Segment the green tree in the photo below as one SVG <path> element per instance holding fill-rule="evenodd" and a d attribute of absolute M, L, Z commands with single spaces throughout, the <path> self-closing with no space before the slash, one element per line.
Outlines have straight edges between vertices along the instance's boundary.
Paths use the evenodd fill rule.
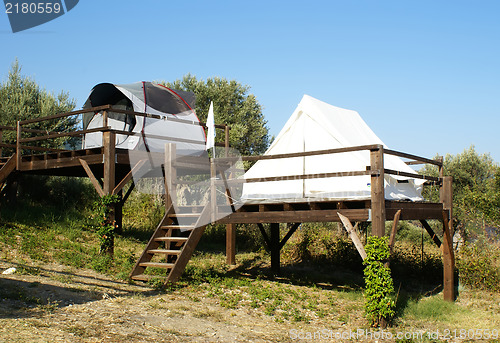
<path fill-rule="evenodd" d="M 443 162 L 444 175 L 448 175 L 453 177 L 453 195 L 454 217 L 458 220 L 458 224 L 462 227 L 467 228 L 466 232 L 474 229 L 474 227 L 483 228 L 488 225 L 500 226 L 500 168 L 497 163 L 493 160 L 489 154 L 479 154 L 473 145 L 459 154 L 455 155 L 447 154 Z M 428 200 L 439 201 L 439 195 L 436 188 L 432 188 L 425 191 L 424 195 Z M 423 174 L 437 176 L 438 172 L 435 167 L 425 166 L 420 172 Z"/>
<path fill-rule="evenodd" d="M 68 93 L 62 91 L 56 96 L 42 88 L 31 78 L 22 74 L 18 59 L 12 65 L 6 81 L 0 84 L 0 125 L 15 127 L 18 120 L 22 120 L 45 117 L 46 116 L 64 112 L 69 112 L 75 108 L 75 101 L 69 97 Z M 75 129 L 77 122 L 77 116 L 62 118 L 30 125 L 28 128 L 59 132 L 71 130 Z M 65 138 L 40 143 L 34 145 L 43 146 L 60 147 L 69 140 Z M 3 135 L 3 142 L 13 144 L 16 142 L 15 132 L 11 131 L 5 131 Z"/>
<path fill-rule="evenodd" d="M 232 147 L 236 149 L 243 155 L 249 155 L 262 154 L 268 148 L 270 141 L 268 131 L 262 112 L 262 107 L 253 94 L 248 94 L 250 87 L 242 84 L 234 80 L 230 81 L 224 78 L 215 77 L 209 78 L 205 81 L 201 79 L 199 80 L 191 74 L 187 74 L 181 80 L 177 80 L 173 82 L 161 82 L 165 85 L 171 88 L 193 92 L 196 96 L 196 112 L 201 122 L 206 120 L 209 108 L 210 102 L 213 101 L 215 122 L 221 124 L 226 123 L 231 127 L 229 140 Z M 216 138 L 216 142 L 224 142 L 224 135 L 218 130 Z"/>

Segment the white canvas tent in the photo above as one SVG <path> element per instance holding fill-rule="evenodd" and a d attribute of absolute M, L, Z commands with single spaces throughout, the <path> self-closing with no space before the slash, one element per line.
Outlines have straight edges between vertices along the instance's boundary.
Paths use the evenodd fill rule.
<path fill-rule="evenodd" d="M 133 84 L 119 85 L 107 83 L 98 84 L 92 90 L 83 108 L 90 108 L 110 104 L 113 108 L 157 115 L 163 119 L 130 115 L 113 112 L 108 112 L 108 125 L 113 129 L 131 132 L 136 135 L 129 135 L 117 134 L 116 147 L 131 150 L 141 150 L 153 152 L 163 152 L 166 143 L 173 142 L 177 144 L 177 150 L 179 154 L 198 154 L 204 150 L 206 137 L 203 127 L 199 125 L 199 121 L 194 110 L 195 94 L 171 89 L 164 86 L 148 82 L 138 82 Z M 103 123 L 103 112 L 88 113 L 83 116 L 83 128 L 88 129 L 102 127 Z M 85 134 L 83 145 L 84 148 L 102 147 L 102 132 Z M 177 120 L 182 118 L 182 122 Z"/>
<path fill-rule="evenodd" d="M 344 109 L 333 106 L 305 94 L 301 101 L 265 154 L 269 155 L 330 149 L 383 143 L 367 125 L 356 111 Z M 371 199 L 370 176 L 347 176 L 341 177 L 314 179 L 277 181 L 244 184 L 242 200 L 248 202 L 342 200 L 354 200 Z M 282 159 L 260 160 L 245 173 L 245 178 L 255 178 L 337 172 L 364 171 L 370 164 L 369 150 L 354 152 Z M 390 175 L 385 175 L 385 199 L 422 201 L 421 192 L 422 180 Z M 416 173 L 398 157 L 390 155 L 384 155 L 385 168 L 412 173 Z"/>

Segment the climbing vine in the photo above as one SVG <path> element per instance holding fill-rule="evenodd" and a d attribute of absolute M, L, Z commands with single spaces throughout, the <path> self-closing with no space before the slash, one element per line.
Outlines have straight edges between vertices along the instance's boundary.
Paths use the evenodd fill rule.
<path fill-rule="evenodd" d="M 114 237 L 117 227 L 114 217 L 114 205 L 120 202 L 120 197 L 117 195 L 105 195 L 93 204 L 93 210 L 90 218 L 92 222 L 90 226 L 96 231 L 100 241 L 100 253 L 113 255 L 114 245 Z"/>
<path fill-rule="evenodd" d="M 365 311 L 367 316 L 371 321 L 373 326 L 380 326 L 385 327 L 395 314 L 394 310 L 395 306 L 393 281 L 391 276 L 390 269 L 383 264 L 388 260 L 390 254 L 387 237 L 377 237 L 373 236 L 368 238 L 367 244 L 365 248 L 367 256 L 363 263 L 365 266 L 364 270 L 365 288 Z"/>

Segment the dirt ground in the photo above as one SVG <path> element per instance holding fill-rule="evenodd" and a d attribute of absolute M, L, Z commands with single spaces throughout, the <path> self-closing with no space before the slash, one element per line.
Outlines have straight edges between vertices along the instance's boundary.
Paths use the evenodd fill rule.
<path fill-rule="evenodd" d="M 0 342 L 277 342 L 300 341 L 290 334 L 291 330 L 304 330 L 311 331 L 324 329 L 310 323 L 277 323 L 272 316 L 266 316 L 260 311 L 252 309 L 237 309 L 233 310 L 221 307 L 213 298 L 194 299 L 184 292 L 162 293 L 148 287 L 117 281 L 90 270 L 75 270 L 59 265 L 46 265 L 28 268 L 0 260 L 0 273 L 10 267 L 17 267 L 17 273 L 10 275 L 0 275 Z"/>

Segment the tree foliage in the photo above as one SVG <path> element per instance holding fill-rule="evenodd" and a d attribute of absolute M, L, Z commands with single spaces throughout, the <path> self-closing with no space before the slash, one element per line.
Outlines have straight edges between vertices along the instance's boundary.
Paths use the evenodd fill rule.
<path fill-rule="evenodd" d="M 171 88 L 193 92 L 196 96 L 196 112 L 201 121 L 206 121 L 211 100 L 214 105 L 214 115 L 216 124 L 227 124 L 231 127 L 229 140 L 232 147 L 236 149 L 243 155 L 263 154 L 269 145 L 269 138 L 268 129 L 262 113 L 262 107 L 253 94 L 248 94 L 250 87 L 242 84 L 234 80 L 229 80 L 217 77 L 209 78 L 205 81 L 201 79 L 199 80 L 191 74 L 187 74 L 181 80 L 177 80 L 173 82 L 161 82 Z M 224 134 L 219 130 L 217 130 L 216 142 L 224 142 Z"/>
<path fill-rule="evenodd" d="M 500 167 L 493 160 L 489 154 L 480 154 L 476 151 L 474 146 L 471 147 L 456 155 L 446 155 L 443 162 L 444 175 L 453 176 L 453 206 L 454 216 L 458 221 L 459 225 L 470 230 L 477 226 L 484 227 L 488 225 L 496 226 L 500 226 Z M 428 199 L 434 201 L 439 201 L 439 196 L 437 188 L 428 189 L 423 195 Z M 434 167 L 427 166 L 421 170 L 422 174 L 438 176 L 438 170 Z"/>
<path fill-rule="evenodd" d="M 75 101 L 69 97 L 68 93 L 62 91 L 56 96 L 42 88 L 31 78 L 22 74 L 20 63 L 16 60 L 12 65 L 6 81 L 0 84 L 0 125 L 16 127 L 16 121 L 43 117 L 73 110 L 75 106 Z M 66 117 L 58 119 L 31 125 L 30 128 L 52 131 L 62 131 L 71 130 L 76 127 L 77 117 Z M 14 144 L 15 140 L 15 132 L 4 131 L 3 142 Z M 51 142 L 47 142 L 42 146 L 59 146 L 65 143 L 66 139 L 59 139 Z"/>

